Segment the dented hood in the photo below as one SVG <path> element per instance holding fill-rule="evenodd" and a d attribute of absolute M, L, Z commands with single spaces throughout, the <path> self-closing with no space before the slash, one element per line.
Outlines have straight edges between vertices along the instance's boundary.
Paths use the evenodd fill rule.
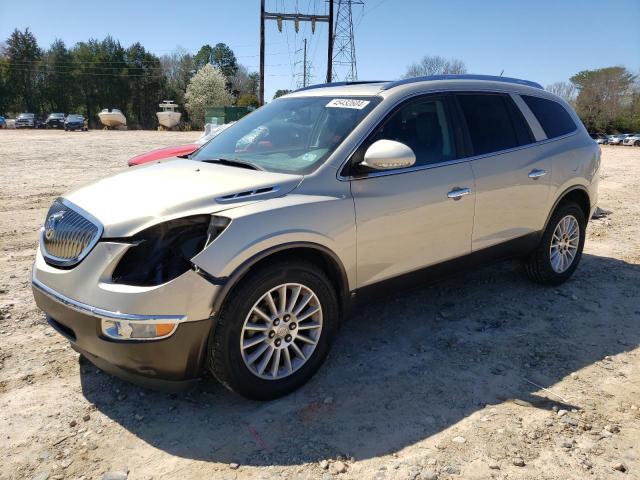
<path fill-rule="evenodd" d="M 284 174 L 259 171 L 186 159 L 177 159 L 169 161 L 133 168 L 82 187 L 68 193 L 64 197 L 98 219 L 104 227 L 103 237 L 108 238 L 129 236 L 147 227 L 163 221 L 185 216 L 206 213 L 215 213 L 249 203 L 284 195 L 295 189 L 302 179 L 301 175 Z"/>

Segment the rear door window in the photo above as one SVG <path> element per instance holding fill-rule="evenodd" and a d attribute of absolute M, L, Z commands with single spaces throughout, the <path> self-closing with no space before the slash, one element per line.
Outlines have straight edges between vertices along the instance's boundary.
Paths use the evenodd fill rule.
<path fill-rule="evenodd" d="M 576 126 L 570 115 L 562 105 L 554 101 L 532 96 L 525 95 L 521 95 L 522 98 L 534 114 L 548 138 L 553 138 L 568 134 L 576 130 Z"/>
<path fill-rule="evenodd" d="M 531 143 L 533 139 L 529 126 L 519 110 L 508 95 L 504 94 L 468 93 L 460 93 L 456 96 L 466 123 L 473 149 L 474 155 L 481 155 L 517 147 Z"/>

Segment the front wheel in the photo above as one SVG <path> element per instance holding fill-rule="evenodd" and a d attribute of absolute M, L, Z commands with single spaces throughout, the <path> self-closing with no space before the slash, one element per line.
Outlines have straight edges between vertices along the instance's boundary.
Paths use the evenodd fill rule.
<path fill-rule="evenodd" d="M 263 267 L 249 275 L 232 291 L 220 313 L 209 341 L 209 367 L 214 376 L 229 389 L 251 399 L 268 400 L 288 394 L 301 386 L 312 377 L 325 359 L 339 323 L 339 308 L 335 291 L 324 272 L 313 264 L 301 262 L 279 262 Z"/>
<path fill-rule="evenodd" d="M 586 221 L 583 211 L 576 203 L 568 202 L 560 205 L 553 214 L 537 248 L 525 262 L 525 271 L 530 279 L 539 283 L 551 285 L 558 285 L 564 282 L 573 274 L 581 258 L 585 239 Z"/>

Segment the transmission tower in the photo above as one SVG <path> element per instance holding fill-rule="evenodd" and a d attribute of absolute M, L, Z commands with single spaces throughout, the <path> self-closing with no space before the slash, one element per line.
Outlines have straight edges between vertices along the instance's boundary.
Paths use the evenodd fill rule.
<path fill-rule="evenodd" d="M 356 81 L 358 77 L 354 36 L 353 15 L 353 5 L 364 5 L 363 0 L 338 0 L 333 41 L 333 71 L 332 80 Z"/>

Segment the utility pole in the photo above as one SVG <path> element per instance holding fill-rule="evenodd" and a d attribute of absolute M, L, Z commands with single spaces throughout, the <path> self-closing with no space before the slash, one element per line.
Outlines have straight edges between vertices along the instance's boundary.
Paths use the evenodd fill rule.
<path fill-rule="evenodd" d="M 335 51 L 333 58 L 333 66 L 335 67 L 332 79 L 337 80 L 354 81 L 358 78 L 354 35 L 353 16 L 352 10 L 353 5 L 364 5 L 363 0 L 338 0 L 335 29 L 334 35 Z"/>
<path fill-rule="evenodd" d="M 329 0 L 329 15 L 322 15 L 295 13 L 287 13 L 267 12 L 265 9 L 265 0 L 261 0 L 260 23 L 260 82 L 259 95 L 260 105 L 264 105 L 265 55 L 265 20 L 276 20 L 281 33 L 283 21 L 294 21 L 296 33 L 299 29 L 299 23 L 303 21 L 311 22 L 311 31 L 315 34 L 315 27 L 317 22 L 328 23 L 328 52 L 327 81 L 331 82 L 332 72 L 333 46 L 333 6 L 334 0 Z"/>
<path fill-rule="evenodd" d="M 332 81 L 333 75 L 333 58 L 334 36 L 334 0 L 329 0 L 329 14 L 328 37 L 328 48 L 327 71 L 326 82 L 329 83 Z"/>
<path fill-rule="evenodd" d="M 260 105 L 264 105 L 264 89 L 265 69 L 264 65 L 265 61 L 265 0 L 261 0 L 260 30 L 260 51 L 259 64 L 260 62 L 259 71 L 259 101 Z"/>
<path fill-rule="evenodd" d="M 307 56 L 307 40 L 305 37 L 304 42 L 303 64 L 303 87 L 305 87 L 308 85 L 307 81 L 308 77 Z"/>

